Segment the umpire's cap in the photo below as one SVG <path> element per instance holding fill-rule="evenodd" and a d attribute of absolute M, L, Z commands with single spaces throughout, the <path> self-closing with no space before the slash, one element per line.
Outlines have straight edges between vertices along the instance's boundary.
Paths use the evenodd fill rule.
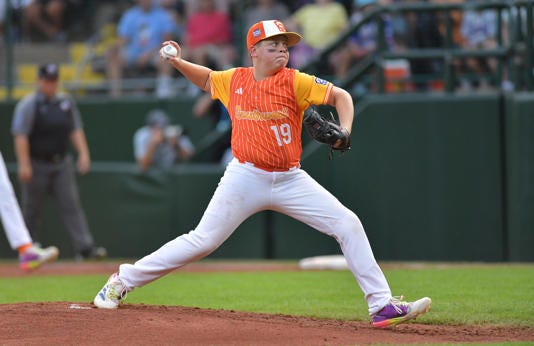
<path fill-rule="evenodd" d="M 38 78 L 40 79 L 53 80 L 57 80 L 59 76 L 59 69 L 57 65 L 58 64 L 50 63 L 49 63 L 41 65 L 38 69 Z"/>
<path fill-rule="evenodd" d="M 154 109 L 147 114 L 146 121 L 147 125 L 153 127 L 158 127 L 163 128 L 169 125 L 170 123 L 169 117 L 167 115 L 163 110 L 159 109 Z"/>

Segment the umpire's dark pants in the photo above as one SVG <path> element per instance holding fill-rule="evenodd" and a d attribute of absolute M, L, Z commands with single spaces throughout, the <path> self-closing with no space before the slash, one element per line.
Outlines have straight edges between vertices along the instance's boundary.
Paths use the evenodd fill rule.
<path fill-rule="evenodd" d="M 92 248 L 94 244 L 92 236 L 89 230 L 85 214 L 82 208 L 76 183 L 72 157 L 68 156 L 58 162 L 50 162 L 32 159 L 33 176 L 30 182 L 21 184 L 21 201 L 24 217 L 28 228 L 34 241 L 39 241 L 39 233 L 42 221 L 41 218 L 46 195 L 51 194 L 55 199 L 59 208 L 62 221 L 69 233 L 76 253 Z"/>

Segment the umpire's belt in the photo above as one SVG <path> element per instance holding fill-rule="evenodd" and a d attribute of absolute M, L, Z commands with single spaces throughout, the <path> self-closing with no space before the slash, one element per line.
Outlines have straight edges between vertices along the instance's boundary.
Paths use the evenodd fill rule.
<path fill-rule="evenodd" d="M 58 163 L 63 162 L 65 158 L 65 154 L 52 154 L 50 155 L 31 155 L 31 159 L 36 161 L 50 163 Z"/>

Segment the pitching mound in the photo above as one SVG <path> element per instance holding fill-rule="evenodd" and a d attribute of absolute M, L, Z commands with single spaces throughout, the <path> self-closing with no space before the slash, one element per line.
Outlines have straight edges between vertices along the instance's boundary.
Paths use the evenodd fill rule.
<path fill-rule="evenodd" d="M 0 340 L 3 345 L 63 345 L 67 344 L 86 345 L 104 344 L 153 345 L 171 344 L 186 345 L 346 345 L 380 343 L 400 344 L 423 343 L 458 343 L 475 342 L 480 343 L 534 340 L 534 330 L 522 329 L 479 327 L 432 326 L 413 323 L 399 326 L 393 330 L 378 330 L 363 322 L 312 319 L 292 316 L 262 314 L 180 307 L 133 305 L 126 304 L 119 309 L 110 311 L 97 309 L 86 303 L 56 302 L 54 303 L 28 303 L 0 305 L 0 313 L 2 320 L 0 327 Z"/>
<path fill-rule="evenodd" d="M 461 343 L 482 343 L 520 341 L 534 341 L 534 328 L 480 326 L 441 326 L 410 323 L 388 330 L 376 330 L 367 322 L 344 321 L 230 311 L 182 307 L 157 306 L 126 304 L 114 311 L 97 309 L 87 302 L 50 302 L 40 303 L 0 304 L 0 345 L 165 345 L 169 344 L 182 345 L 331 345 Z M 58 275 L 110 273 L 117 268 L 117 263 L 63 263 L 59 262 L 42 268 L 30 275 Z M 285 270 L 298 270 L 297 265 L 234 263 L 198 263 L 187 266 L 182 270 L 196 271 Z M 0 265 L 0 276 L 7 280 L 11 276 L 24 275 L 13 265 Z"/>

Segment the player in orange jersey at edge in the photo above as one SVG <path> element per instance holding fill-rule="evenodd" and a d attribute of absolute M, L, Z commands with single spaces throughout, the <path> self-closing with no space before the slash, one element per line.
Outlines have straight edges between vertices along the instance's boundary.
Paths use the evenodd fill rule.
<path fill-rule="evenodd" d="M 288 48 L 298 43 L 302 36 L 293 32 L 287 32 L 283 23 L 275 19 L 255 23 L 248 31 L 247 46 L 253 66 L 217 71 L 181 59 L 181 47 L 174 41 L 163 42 L 162 46 L 170 44 L 179 51 L 176 57 L 163 57 L 191 82 L 225 105 L 231 117 L 232 129 L 231 145 L 234 158 L 228 165 L 201 220 L 195 229 L 172 240 L 157 250 L 132 264 L 121 264 L 118 272 L 113 274 L 94 299 L 94 304 L 100 308 L 117 309 L 127 292 L 143 286 L 193 261 L 199 260 L 216 250 L 236 229 L 240 224 L 252 215 L 263 210 L 272 210 L 288 215 L 337 240 L 351 270 L 364 294 L 373 326 L 386 327 L 411 320 L 429 310 L 432 301 L 428 296 L 412 302 L 403 301 L 401 297 L 393 297 L 387 281 L 376 261 L 359 217 L 299 167 L 302 148 L 301 137 L 303 113 L 310 105 L 330 105 L 336 109 L 341 127 L 351 132 L 354 115 L 354 105 L 351 94 L 329 82 L 287 67 L 289 56 Z"/>

